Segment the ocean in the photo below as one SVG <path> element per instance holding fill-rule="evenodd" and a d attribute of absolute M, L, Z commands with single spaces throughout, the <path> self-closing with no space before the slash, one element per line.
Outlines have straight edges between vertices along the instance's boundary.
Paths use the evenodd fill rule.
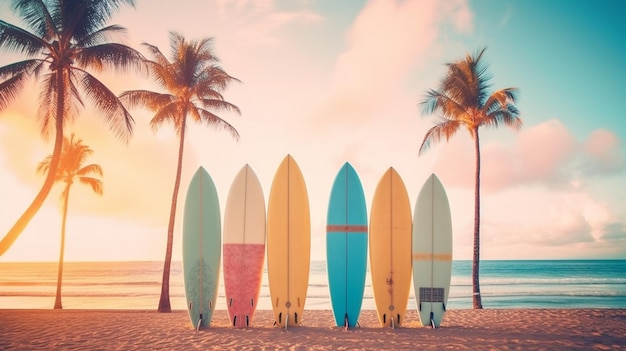
<path fill-rule="evenodd" d="M 493 261 L 481 261 L 481 290 L 484 308 L 626 308 L 626 260 L 527 260 Z M 159 298 L 163 262 L 65 262 L 62 296 L 64 309 L 127 309 L 156 310 Z M 0 309 L 49 309 L 53 307 L 56 289 L 57 263 L 0 263 Z M 472 309 L 471 272 L 471 261 L 454 261 L 448 309 Z M 325 261 L 311 261 L 308 292 L 305 309 L 316 310 L 331 310 Z M 170 297 L 172 309 L 185 310 L 185 302 L 181 262 L 173 262 L 170 283 Z M 259 301 L 258 309 L 271 310 L 267 273 L 265 271 Z M 362 309 L 375 309 L 370 279 L 368 273 Z M 216 309 L 227 309 L 222 279 Z M 412 291 L 408 308 L 416 308 Z"/>

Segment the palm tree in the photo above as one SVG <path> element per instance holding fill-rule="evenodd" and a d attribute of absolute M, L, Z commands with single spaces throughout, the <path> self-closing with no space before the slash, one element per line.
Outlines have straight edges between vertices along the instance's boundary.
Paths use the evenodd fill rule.
<path fill-rule="evenodd" d="M 436 123 L 426 134 L 419 150 L 420 155 L 426 151 L 432 142 L 438 142 L 443 139 L 449 140 L 461 127 L 465 127 L 473 139 L 476 158 L 475 164 L 474 238 L 473 247 L 472 281 L 473 291 L 473 308 L 482 309 L 479 280 L 480 244 L 480 157 L 479 128 L 484 126 L 489 127 L 498 127 L 503 124 L 516 130 L 520 128 L 522 124 L 519 111 L 515 105 L 517 94 L 517 88 L 507 88 L 496 91 L 489 96 L 490 78 L 487 74 L 487 66 L 482 60 L 486 47 L 473 56 L 467 55 L 465 59 L 452 63 L 447 64 L 448 70 L 447 74 L 442 80 L 438 90 L 429 90 L 423 103 L 423 113 L 429 115 L 435 113 L 439 114 L 439 119 Z"/>
<path fill-rule="evenodd" d="M 0 20 L 0 49 L 25 55 L 27 59 L 0 67 L 0 111 L 4 109 L 15 99 L 30 77 L 42 78 L 38 113 L 42 123 L 42 132 L 45 136 L 54 129 L 54 145 L 47 176 L 39 192 L 32 203 L 0 242 L 0 255 L 7 251 L 42 205 L 54 183 L 60 160 L 65 125 L 77 116 L 78 111 L 83 105 L 83 95 L 92 99 L 113 132 L 122 139 L 127 140 L 132 133 L 133 119 L 113 92 L 87 70 L 101 71 L 108 68 L 124 69 L 138 67 L 142 57 L 139 52 L 127 46 L 110 41 L 117 35 L 125 31 L 123 27 L 105 24 L 123 3 L 134 5 L 134 0 L 12 0 L 12 9 L 25 23 L 25 29 Z"/>
<path fill-rule="evenodd" d="M 60 249 L 56 295 L 54 309 L 62 309 L 61 291 L 63 272 L 64 253 L 65 243 L 65 232 L 70 189 L 75 180 L 82 184 L 90 186 L 93 191 L 100 196 L 103 192 L 101 179 L 92 177 L 92 175 L 103 176 L 101 165 L 95 164 L 83 165 L 87 157 L 93 154 L 93 150 L 83 144 L 81 139 L 75 140 L 73 133 L 70 138 L 64 137 L 59 165 L 55 177 L 55 182 L 65 182 L 65 188 L 61 195 L 62 207 L 61 242 Z M 51 167 L 53 156 L 49 154 L 38 166 L 37 171 L 43 174 L 48 173 Z"/>
<path fill-rule="evenodd" d="M 199 123 L 204 123 L 227 130 L 236 140 L 240 136 L 233 126 L 215 114 L 211 110 L 240 112 L 238 107 L 224 100 L 221 92 L 226 89 L 229 83 L 239 80 L 227 74 L 218 64 L 219 60 L 213 53 L 212 37 L 195 41 L 188 41 L 178 33 L 170 32 L 170 41 L 172 61 L 168 60 L 164 54 L 155 46 L 144 43 L 153 58 L 146 61 L 150 74 L 165 91 L 165 93 L 142 90 L 126 91 L 119 97 L 131 107 L 144 106 L 156 113 L 150 122 L 151 127 L 155 130 L 166 122 L 173 124 L 179 138 L 178 159 L 176 175 L 171 204 L 167 236 L 167 241 L 160 298 L 158 308 L 159 312 L 170 312 L 169 284 L 175 217 L 182 170 L 184 145 L 188 118 Z"/>

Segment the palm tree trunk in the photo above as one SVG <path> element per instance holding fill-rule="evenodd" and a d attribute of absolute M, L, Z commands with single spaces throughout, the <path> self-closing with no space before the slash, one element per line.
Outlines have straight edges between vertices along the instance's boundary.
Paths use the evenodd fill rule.
<path fill-rule="evenodd" d="M 171 309 L 169 293 L 169 285 L 173 245 L 173 238 L 178 195 L 180 184 L 182 170 L 186 120 L 186 113 L 182 121 L 182 125 L 180 133 L 180 140 L 178 158 L 177 170 L 172 198 L 168 228 L 165 260 L 164 262 L 161 292 L 158 309 L 159 312 L 171 312 Z"/>
<path fill-rule="evenodd" d="M 480 162 L 480 152 L 478 127 L 474 131 L 474 136 L 476 159 L 475 186 L 475 199 L 474 203 L 475 207 L 474 222 L 473 260 L 472 267 L 473 304 L 473 309 L 483 309 L 480 291 L 479 276 L 480 252 Z"/>
<path fill-rule="evenodd" d="M 61 296 L 62 284 L 63 273 L 64 253 L 65 242 L 66 224 L 67 213 L 69 198 L 69 194 L 71 183 L 67 183 L 66 187 L 64 192 L 62 220 L 61 233 L 61 240 L 59 260 L 58 271 L 57 285 L 55 302 L 54 309 L 62 309 L 62 300 Z"/>
<path fill-rule="evenodd" d="M 56 73 L 58 82 L 57 87 L 57 100 L 56 121 L 55 125 L 56 131 L 53 151 L 49 169 L 45 180 L 39 192 L 31 204 L 13 226 L 0 242 L 0 256 L 4 254 L 12 245 L 18 237 L 23 231 L 41 207 L 46 199 L 55 181 L 56 174 L 60 158 L 63 140 L 64 100 L 65 91 L 64 80 L 64 71 L 59 69 Z"/>

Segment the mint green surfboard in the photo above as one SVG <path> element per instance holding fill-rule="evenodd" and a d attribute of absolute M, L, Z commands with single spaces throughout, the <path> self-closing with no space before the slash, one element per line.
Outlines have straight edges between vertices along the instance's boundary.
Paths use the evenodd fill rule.
<path fill-rule="evenodd" d="M 221 252 L 221 235 L 220 212 L 218 196 L 214 182 L 203 167 L 199 167 L 192 178 L 188 188 L 185 202 L 183 224 L 183 270 L 185 291 L 188 313 L 192 326 L 197 329 L 209 326 L 211 321 L 217 297 Z"/>
<path fill-rule="evenodd" d="M 414 289 L 417 303 L 419 317 L 423 326 L 430 325 L 435 329 L 441 325 L 446 310 L 451 282 L 452 262 L 452 230 L 450 206 L 444 187 L 436 175 L 432 174 L 426 181 L 420 191 L 415 207 L 412 238 L 412 260 Z"/>

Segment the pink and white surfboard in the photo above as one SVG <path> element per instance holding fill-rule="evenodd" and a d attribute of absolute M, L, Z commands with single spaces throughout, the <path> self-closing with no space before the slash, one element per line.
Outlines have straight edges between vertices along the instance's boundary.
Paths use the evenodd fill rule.
<path fill-rule="evenodd" d="M 261 285 L 265 254 L 266 222 L 266 212 L 264 196 L 261 185 L 256 175 L 250 166 L 246 164 L 236 176 L 231 186 L 228 196 L 225 209 L 223 235 L 224 276 L 226 300 L 231 324 L 236 327 L 245 327 L 251 325 L 253 315 L 257 306 L 258 298 Z"/>

